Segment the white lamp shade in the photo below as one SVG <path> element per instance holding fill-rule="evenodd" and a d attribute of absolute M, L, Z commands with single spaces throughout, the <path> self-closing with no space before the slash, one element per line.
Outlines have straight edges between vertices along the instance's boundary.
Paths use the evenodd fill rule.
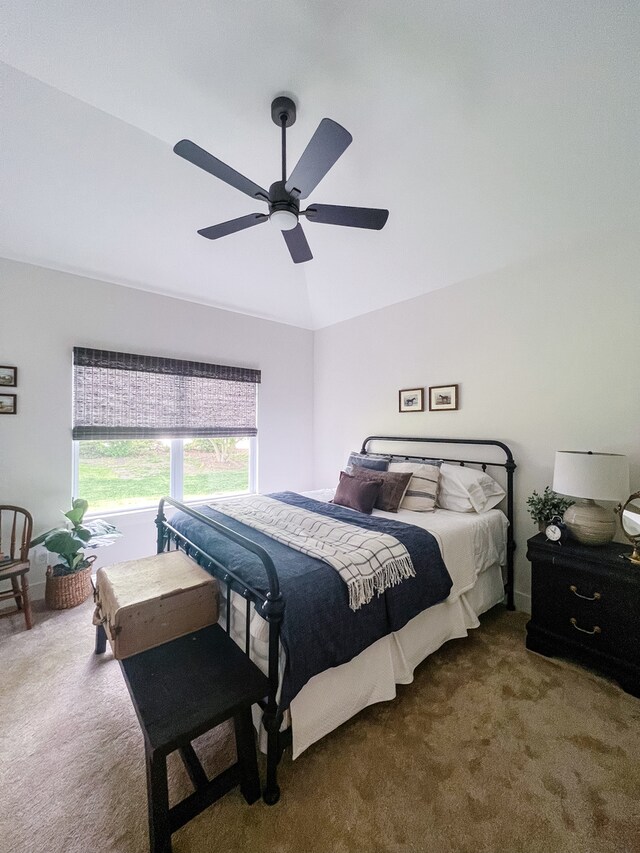
<path fill-rule="evenodd" d="M 573 451 L 557 451 L 555 457 L 553 491 L 571 497 L 610 501 L 620 501 L 629 495 L 629 472 L 627 456 L 619 454 Z"/>

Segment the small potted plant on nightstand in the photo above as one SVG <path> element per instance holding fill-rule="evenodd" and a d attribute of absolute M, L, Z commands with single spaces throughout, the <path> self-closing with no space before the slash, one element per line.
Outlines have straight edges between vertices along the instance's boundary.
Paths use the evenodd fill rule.
<path fill-rule="evenodd" d="M 540 495 L 534 490 L 531 496 L 527 499 L 528 511 L 532 518 L 538 525 L 539 530 L 542 532 L 554 516 L 562 516 L 566 509 L 575 503 L 574 501 L 559 495 L 546 486 L 542 495 Z"/>
<path fill-rule="evenodd" d="M 55 565 L 47 567 L 45 597 L 46 605 L 53 609 L 65 609 L 81 604 L 92 594 L 91 567 L 96 555 L 85 556 L 84 548 L 95 548 L 111 544 L 117 538 L 122 535 L 113 525 L 101 519 L 95 519 L 84 523 L 84 516 L 88 508 L 87 500 L 75 499 L 72 504 L 72 509 L 64 514 L 69 523 L 64 526 L 50 530 L 30 542 L 31 547 L 42 544 L 49 552 L 57 555 L 59 560 Z"/>

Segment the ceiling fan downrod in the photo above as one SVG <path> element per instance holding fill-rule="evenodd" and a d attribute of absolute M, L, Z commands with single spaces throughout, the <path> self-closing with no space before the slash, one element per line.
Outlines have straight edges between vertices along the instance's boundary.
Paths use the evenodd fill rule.
<path fill-rule="evenodd" d="M 283 113 L 281 117 L 282 124 L 281 133 L 281 143 L 282 147 L 281 151 L 282 167 L 282 181 L 286 182 L 287 175 L 286 174 L 286 118 Z"/>
<path fill-rule="evenodd" d="M 272 101 L 271 108 L 271 116 L 275 124 L 281 127 L 282 151 L 282 181 L 286 182 L 287 177 L 286 172 L 286 128 L 292 126 L 296 120 L 296 106 L 293 100 L 285 96 L 279 96 Z"/>
<path fill-rule="evenodd" d="M 296 117 L 296 106 L 292 99 L 285 96 L 281 96 L 274 99 L 271 106 L 272 121 L 281 127 L 281 157 L 282 177 L 281 181 L 272 184 L 269 191 L 270 199 L 270 210 L 269 219 L 279 231 L 290 231 L 298 225 L 299 205 L 296 200 L 292 198 L 285 188 L 287 177 L 286 152 L 286 129 L 295 123 Z"/>

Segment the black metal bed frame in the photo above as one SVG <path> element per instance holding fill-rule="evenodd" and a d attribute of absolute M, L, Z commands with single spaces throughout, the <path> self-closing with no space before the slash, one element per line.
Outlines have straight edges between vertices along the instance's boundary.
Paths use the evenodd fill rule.
<path fill-rule="evenodd" d="M 155 522 L 157 529 L 157 553 L 179 548 L 226 585 L 226 632 L 231 633 L 231 593 L 235 592 L 246 601 L 244 653 L 250 657 L 250 633 L 251 605 L 269 623 L 268 663 L 269 694 L 259 703 L 263 713 L 262 721 L 267 735 L 267 772 L 263 800 L 271 805 L 279 801 L 280 791 L 277 782 L 277 766 L 284 750 L 291 742 L 291 728 L 280 731 L 284 712 L 278 705 L 280 630 L 285 604 L 280 589 L 277 570 L 269 554 L 255 542 L 196 510 L 169 497 L 163 497 L 160 502 Z M 263 564 L 268 586 L 266 594 L 251 586 L 212 555 L 204 551 L 174 527 L 164 514 L 166 503 L 201 522 L 258 557 Z M 492 440 L 451 439 L 392 436 L 369 436 L 363 441 L 361 452 L 366 454 L 372 442 L 389 442 L 482 445 L 499 447 L 504 453 L 507 461 L 501 463 L 478 460 L 436 458 L 448 462 L 463 465 L 479 465 L 483 471 L 492 466 L 506 469 L 507 479 L 507 516 L 509 521 L 507 547 L 507 578 L 505 589 L 508 610 L 514 610 L 513 572 L 515 543 L 513 533 L 513 474 L 516 467 L 511 451 L 504 443 Z M 427 460 L 433 457 L 391 453 L 392 460 Z"/>

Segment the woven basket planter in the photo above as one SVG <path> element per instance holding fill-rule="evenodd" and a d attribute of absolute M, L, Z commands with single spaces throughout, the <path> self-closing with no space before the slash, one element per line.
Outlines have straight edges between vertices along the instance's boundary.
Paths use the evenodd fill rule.
<path fill-rule="evenodd" d="M 66 609 L 74 607 L 84 602 L 92 595 L 93 589 L 91 578 L 91 564 L 85 568 L 70 574 L 59 576 L 54 576 L 52 567 L 48 566 L 46 574 L 45 601 L 47 606 L 51 609 Z"/>

